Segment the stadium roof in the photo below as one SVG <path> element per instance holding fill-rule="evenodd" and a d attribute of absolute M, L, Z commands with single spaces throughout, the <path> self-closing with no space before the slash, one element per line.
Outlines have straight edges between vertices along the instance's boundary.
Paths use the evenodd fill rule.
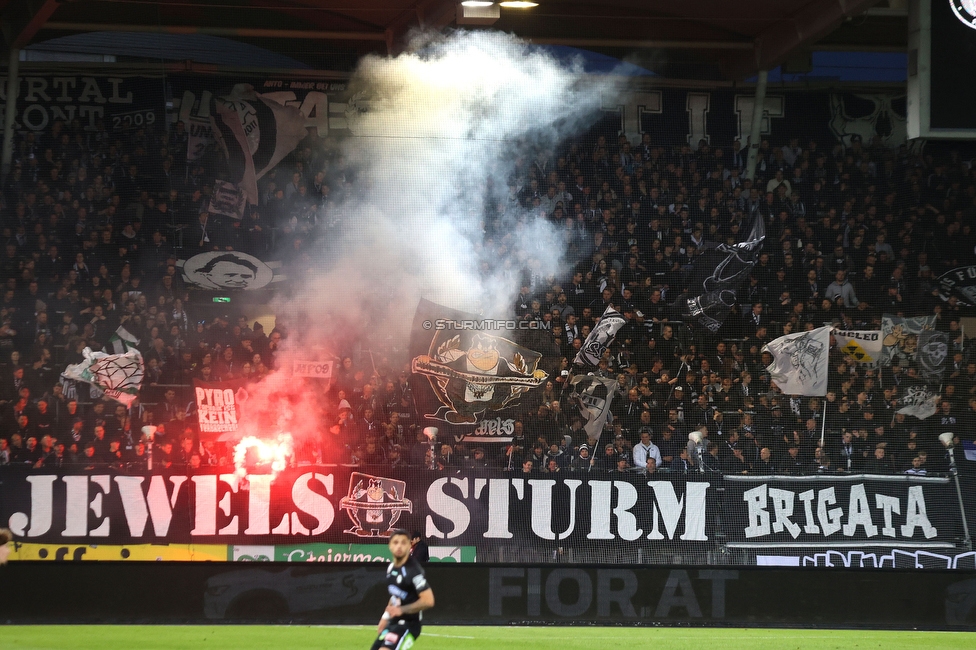
<path fill-rule="evenodd" d="M 674 0 L 536 0 L 540 5 L 530 9 L 502 9 L 489 28 L 512 32 L 537 44 L 581 48 L 620 59 L 663 76 L 720 80 L 743 79 L 785 63 L 784 72 L 809 66 L 810 50 L 871 51 L 905 51 L 907 36 L 907 0 L 689 0 L 682 2 Z M 476 30 L 486 27 L 466 25 L 457 0 L 0 0 L 0 20 L 6 45 L 20 48 L 50 39 L 85 32 L 148 32 L 221 36 L 268 49 L 319 69 L 344 68 L 367 52 L 396 53 L 404 47 L 410 30 L 422 26 L 442 31 L 459 25 Z"/>

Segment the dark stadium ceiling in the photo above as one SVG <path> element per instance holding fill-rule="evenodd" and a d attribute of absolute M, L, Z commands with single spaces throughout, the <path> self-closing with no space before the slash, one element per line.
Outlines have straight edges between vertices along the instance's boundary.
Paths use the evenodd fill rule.
<path fill-rule="evenodd" d="M 489 26 L 463 26 L 470 29 L 496 29 L 514 33 L 537 44 L 579 47 L 624 59 L 669 77 L 737 80 L 790 61 L 802 68 L 804 57 L 811 49 L 905 51 L 907 36 L 907 0 L 600 0 L 536 0 L 540 6 L 529 9 L 501 9 L 499 18 Z M 0 0 L 0 21 L 6 46 L 21 47 L 78 32 L 139 32 L 200 33 L 239 40 L 294 57 L 320 69 L 340 67 L 369 52 L 395 53 L 403 49 L 409 31 L 420 26 L 444 31 L 459 26 L 459 0 Z"/>

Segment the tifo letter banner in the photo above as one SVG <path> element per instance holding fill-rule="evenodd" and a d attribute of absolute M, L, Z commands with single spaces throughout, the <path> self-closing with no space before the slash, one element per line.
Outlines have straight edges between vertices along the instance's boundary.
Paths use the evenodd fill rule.
<path fill-rule="evenodd" d="M 725 531 L 732 546 L 753 547 L 768 545 L 785 545 L 831 547 L 850 547 L 853 541 L 865 546 L 876 544 L 887 546 L 922 546 L 939 544 L 951 548 L 956 537 L 962 535 L 961 518 L 954 487 L 947 478 L 926 477 L 853 475 L 841 477 L 725 477 L 727 526 Z"/>
<path fill-rule="evenodd" d="M 276 477 L 270 474 L 248 475 L 245 482 L 233 474 L 118 475 L 107 472 L 88 474 L 59 474 L 7 469 L 0 487 L 0 521 L 10 526 L 18 542 L 57 544 L 205 544 L 253 545 L 317 542 L 341 544 L 382 542 L 398 527 L 421 530 L 431 545 L 490 547 L 500 543 L 547 549 L 549 545 L 601 551 L 610 547 L 682 547 L 689 552 L 701 551 L 715 538 L 709 514 L 716 491 L 708 481 L 648 480 L 642 475 L 573 475 L 569 478 L 547 478 L 543 473 L 522 477 L 502 472 L 470 473 L 464 476 L 439 474 L 422 470 L 359 470 L 355 468 L 311 466 L 286 470 Z"/>

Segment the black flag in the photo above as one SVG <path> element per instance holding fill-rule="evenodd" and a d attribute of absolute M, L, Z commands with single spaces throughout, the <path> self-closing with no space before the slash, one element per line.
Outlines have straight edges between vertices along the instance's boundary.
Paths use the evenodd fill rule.
<path fill-rule="evenodd" d="M 949 335 L 944 332 L 930 329 L 919 332 L 916 355 L 922 378 L 929 384 L 939 384 L 945 371 L 948 356 L 950 348 Z"/>
<path fill-rule="evenodd" d="M 425 426 L 437 427 L 447 437 L 441 439 L 456 442 L 508 442 L 513 437 L 515 418 L 526 405 L 522 398 L 544 384 L 549 375 L 538 367 L 542 354 L 513 342 L 509 322 L 486 319 L 422 300 L 417 309 L 411 341 L 412 387 L 416 406 Z"/>
<path fill-rule="evenodd" d="M 675 303 L 683 319 L 700 324 L 713 332 L 718 330 L 736 302 L 736 292 L 746 280 L 756 263 L 765 238 L 765 227 L 761 215 L 756 215 L 751 230 L 745 241 L 733 245 L 725 244 L 703 243 L 703 252 L 694 258 L 681 283 L 682 294 Z"/>

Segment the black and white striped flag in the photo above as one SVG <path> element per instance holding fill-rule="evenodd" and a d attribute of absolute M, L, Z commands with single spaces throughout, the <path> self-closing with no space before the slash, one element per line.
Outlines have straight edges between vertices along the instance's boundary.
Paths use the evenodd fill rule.
<path fill-rule="evenodd" d="M 283 105 L 263 95 L 257 94 L 249 84 L 237 84 L 230 94 L 215 99 L 215 111 L 211 114 L 214 133 L 227 155 L 232 175 L 231 181 L 242 189 L 249 203 L 258 204 L 257 181 L 296 148 L 307 134 L 306 119 L 297 107 Z"/>

